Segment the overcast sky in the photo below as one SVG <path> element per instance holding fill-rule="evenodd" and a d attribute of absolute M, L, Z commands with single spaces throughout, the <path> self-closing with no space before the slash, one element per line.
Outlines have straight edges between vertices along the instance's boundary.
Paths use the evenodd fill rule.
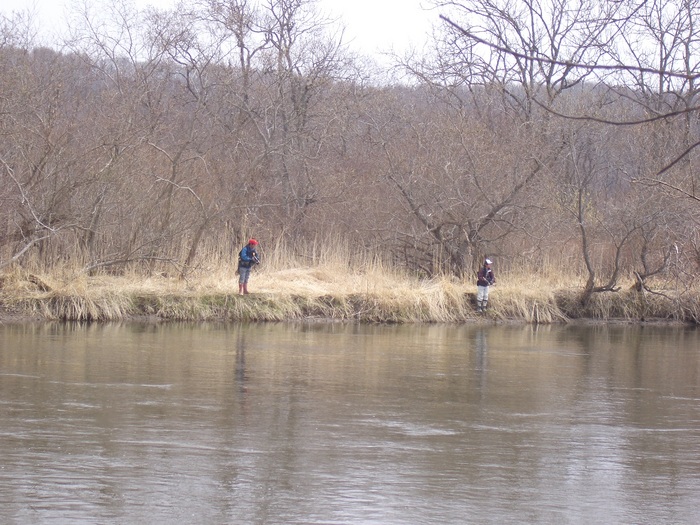
<path fill-rule="evenodd" d="M 319 5 L 323 12 L 341 19 L 346 27 L 346 40 L 350 41 L 353 48 L 366 54 L 393 49 L 400 53 L 413 46 L 421 46 L 432 24 L 438 16 L 436 12 L 424 10 L 425 0 L 319 0 Z M 0 0 L 0 11 L 7 13 L 14 10 L 36 9 L 42 24 L 51 27 L 59 24 L 66 7 L 72 0 Z M 133 0 L 135 5 L 142 7 L 149 5 L 162 8 L 168 8 L 174 6 L 177 0 Z"/>

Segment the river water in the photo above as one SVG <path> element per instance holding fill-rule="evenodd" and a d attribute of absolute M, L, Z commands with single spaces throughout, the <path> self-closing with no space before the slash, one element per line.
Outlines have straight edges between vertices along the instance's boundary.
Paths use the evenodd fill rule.
<path fill-rule="evenodd" d="M 700 522 L 700 331 L 688 328 L 639 326 L 373 326 L 349 324 L 129 324 L 97 325 L 32 324 L 0 325 L 0 522 L 4 524 L 71 523 L 354 524 L 486 524 L 531 523 L 554 524 L 691 524 Z"/>

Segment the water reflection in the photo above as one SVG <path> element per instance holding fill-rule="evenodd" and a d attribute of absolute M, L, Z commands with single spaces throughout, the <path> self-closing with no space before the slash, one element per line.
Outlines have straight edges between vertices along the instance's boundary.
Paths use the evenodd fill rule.
<path fill-rule="evenodd" d="M 477 375 L 479 388 L 478 390 L 481 395 L 483 395 L 486 384 L 488 353 L 488 344 L 487 340 L 488 334 L 488 328 L 479 327 L 474 330 L 475 348 L 475 355 L 476 363 L 475 370 Z"/>
<path fill-rule="evenodd" d="M 0 520 L 9 523 L 170 523 L 175 522 L 242 523 L 693 523 L 700 500 L 700 338 L 696 330 L 657 327 L 373 326 L 334 324 L 197 325 L 181 324 L 69 325 L 63 324 L 0 326 Z"/>

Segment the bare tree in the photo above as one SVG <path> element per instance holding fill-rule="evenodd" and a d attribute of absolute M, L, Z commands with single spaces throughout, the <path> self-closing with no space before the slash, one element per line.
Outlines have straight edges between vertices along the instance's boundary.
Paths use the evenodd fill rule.
<path fill-rule="evenodd" d="M 433 103 L 442 104 L 451 115 L 451 132 L 441 136 L 444 147 L 435 150 L 461 151 L 459 158 L 443 153 L 442 165 L 422 166 L 433 174 L 445 172 L 446 176 L 440 185 L 434 185 L 429 200 L 420 200 L 416 194 L 417 177 L 404 167 L 404 178 L 391 175 L 401 199 L 405 200 L 413 214 L 433 236 L 433 241 L 448 255 L 454 270 L 462 275 L 469 266 L 476 267 L 484 252 L 495 250 L 505 237 L 527 232 L 523 218 L 535 219 L 533 212 L 541 207 L 537 186 L 562 149 L 562 141 L 543 106 L 551 106 L 566 91 L 582 84 L 591 72 L 567 66 L 562 60 L 586 59 L 594 63 L 603 55 L 598 43 L 605 37 L 605 22 L 611 14 L 592 1 L 570 2 L 503 2 L 492 0 L 433 2 L 435 7 L 446 9 L 459 20 L 464 20 L 464 27 L 446 17 L 442 32 L 437 33 L 436 52 L 420 62 L 407 61 L 402 64 L 415 78 L 433 93 Z M 451 196 L 442 214 L 426 203 L 440 195 L 438 191 Z M 403 147 L 403 154 L 412 169 L 420 162 L 417 156 L 407 152 L 420 152 L 420 147 Z M 516 55 L 499 51 L 500 47 L 522 51 Z M 550 57 L 548 64 L 540 62 L 532 57 Z M 391 162 L 395 172 L 398 155 L 394 153 Z"/>
<path fill-rule="evenodd" d="M 400 234 L 393 241 L 397 253 L 404 254 L 405 263 L 430 275 L 445 271 L 464 276 L 488 250 L 495 250 L 515 234 L 523 234 L 530 214 L 536 207 L 537 195 L 531 193 L 531 184 L 547 164 L 536 153 L 527 150 L 526 127 L 508 127 L 508 119 L 495 111 L 485 120 L 477 109 L 458 111 L 423 89 L 412 94 L 399 93 L 395 101 L 398 106 L 376 111 L 371 121 L 376 128 L 374 140 L 381 146 L 385 159 L 384 171 L 389 195 L 395 195 L 396 206 L 387 207 L 389 217 L 382 222 Z M 475 102 L 490 103 L 489 95 L 485 94 L 481 98 L 475 97 Z"/>
<path fill-rule="evenodd" d="M 549 139 L 567 145 L 562 151 L 563 169 L 568 179 L 558 185 L 561 198 L 573 198 L 572 216 L 579 226 L 583 261 L 588 273 L 584 296 L 596 291 L 614 290 L 624 267 L 622 253 L 636 245 L 643 252 L 638 259 L 646 260 L 650 246 L 644 241 L 637 243 L 634 238 L 651 240 L 649 224 L 658 213 L 648 210 L 643 214 L 636 208 L 603 206 L 608 180 L 625 188 L 621 202 L 634 202 L 628 182 L 637 181 L 683 189 L 685 195 L 694 195 L 693 170 L 682 170 L 674 181 L 659 177 L 673 167 L 692 166 L 696 123 L 689 110 L 694 111 L 696 67 L 692 59 L 695 46 L 694 21 L 696 17 L 696 2 L 665 2 L 527 1 L 518 3 L 477 1 L 433 2 L 437 6 L 454 8 L 453 16 L 443 16 L 450 30 L 447 49 L 465 63 L 467 74 L 444 59 L 427 79 L 452 79 L 452 85 L 475 85 L 475 79 L 512 79 L 502 83 L 510 101 L 525 101 L 521 106 L 534 132 L 544 133 L 542 123 L 554 116 L 565 116 L 597 122 L 635 124 L 655 119 L 654 144 L 639 142 L 630 128 L 617 128 L 617 133 L 628 130 L 628 137 L 641 147 L 650 148 L 657 156 L 636 153 L 637 157 L 652 160 L 647 166 L 658 166 L 657 177 L 649 177 L 641 162 L 619 156 L 620 142 L 598 140 L 612 135 L 604 133 L 597 138 L 580 128 L 572 133 L 549 133 Z M 599 284 L 591 255 L 595 237 L 602 245 L 609 244 L 615 253 L 608 278 Z M 684 130 L 669 119 L 657 117 L 679 115 L 685 119 Z M 573 97 L 561 97 L 574 86 L 581 88 Z M 585 106 L 576 103 L 583 95 L 593 103 Z M 682 145 L 680 154 L 672 142 L 679 139 Z M 661 253 L 668 254 L 668 245 L 658 247 Z M 618 114 L 610 115 L 609 107 L 618 107 Z M 457 18 L 456 13 L 467 13 L 464 18 Z M 532 112 L 537 108 L 545 109 L 545 113 Z M 624 78 L 634 79 L 633 87 Z M 656 274 L 656 269 L 641 273 Z"/>

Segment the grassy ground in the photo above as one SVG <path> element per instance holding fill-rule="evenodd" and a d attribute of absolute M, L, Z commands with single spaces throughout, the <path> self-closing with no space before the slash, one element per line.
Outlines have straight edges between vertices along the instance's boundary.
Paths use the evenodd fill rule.
<path fill-rule="evenodd" d="M 312 266 L 272 261 L 254 270 L 249 283 L 250 295 L 239 296 L 235 267 L 227 266 L 201 271 L 187 282 L 166 276 L 146 277 L 135 275 L 90 277 L 71 271 L 55 272 L 50 275 L 18 269 L 9 270 L 0 276 L 0 320 L 49 320 L 116 321 L 146 316 L 153 319 L 199 321 L 209 320 L 274 321 L 307 319 L 402 323 L 429 322 L 443 323 L 489 321 L 511 321 L 542 324 L 564 322 L 575 319 L 641 321 L 657 320 L 696 323 L 700 318 L 700 291 L 640 293 L 623 284 L 621 292 L 597 294 L 585 305 L 581 304 L 580 297 L 583 281 L 572 277 L 552 277 L 545 272 L 514 274 L 498 274 L 498 285 L 492 288 L 488 312 L 479 315 L 474 308 L 475 283 L 444 277 L 425 280 L 406 275 L 373 262 L 349 265 L 344 257 L 322 258 Z"/>

